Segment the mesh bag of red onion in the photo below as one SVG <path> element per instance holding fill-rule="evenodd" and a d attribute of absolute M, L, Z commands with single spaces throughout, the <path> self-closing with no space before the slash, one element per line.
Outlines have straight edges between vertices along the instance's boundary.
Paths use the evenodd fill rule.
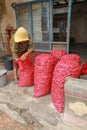
<path fill-rule="evenodd" d="M 63 112 L 64 108 L 64 88 L 65 78 L 69 76 L 76 78 L 78 78 L 80 75 L 80 66 L 78 62 L 74 60 L 69 60 L 65 59 L 67 60 L 62 60 L 58 62 L 57 63 L 54 70 L 53 75 L 52 81 L 51 92 L 52 102 L 53 100 L 54 105 L 59 112 Z"/>
<path fill-rule="evenodd" d="M 34 95 L 35 97 L 39 97 L 47 94 L 50 93 L 52 80 L 53 75 L 53 71 L 55 66 L 57 62 L 57 59 L 53 56 L 52 55 L 43 53 L 43 54 L 38 55 L 35 59 L 34 75 Z"/>
<path fill-rule="evenodd" d="M 25 60 L 22 61 L 20 58 L 17 62 L 19 66 L 19 77 L 18 86 L 22 87 L 26 87 L 34 85 L 34 65 L 33 65 L 29 56 L 27 56 Z"/>

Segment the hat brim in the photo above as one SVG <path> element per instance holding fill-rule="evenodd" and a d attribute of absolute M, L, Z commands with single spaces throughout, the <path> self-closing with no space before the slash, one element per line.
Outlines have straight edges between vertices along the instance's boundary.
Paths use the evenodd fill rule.
<path fill-rule="evenodd" d="M 28 41 L 29 41 L 29 38 L 25 39 L 22 39 L 14 38 L 14 41 L 17 42 Z"/>

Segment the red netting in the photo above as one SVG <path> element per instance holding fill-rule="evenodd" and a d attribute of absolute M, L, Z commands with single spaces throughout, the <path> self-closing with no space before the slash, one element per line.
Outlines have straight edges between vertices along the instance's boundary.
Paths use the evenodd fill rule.
<path fill-rule="evenodd" d="M 81 71 L 81 73 L 79 74 L 83 75 L 87 74 L 87 60 L 86 62 L 82 64 Z"/>
<path fill-rule="evenodd" d="M 49 53 L 52 54 L 55 58 L 56 56 L 57 60 L 60 60 L 62 56 L 66 54 L 66 51 L 62 50 L 53 50 Z"/>
<path fill-rule="evenodd" d="M 19 86 L 23 87 L 28 86 L 26 87 L 34 85 L 34 67 L 31 61 L 29 55 L 28 57 L 27 55 L 26 60 L 22 61 L 20 58 L 17 62 L 19 65 L 19 79 L 18 86 Z"/>
<path fill-rule="evenodd" d="M 44 53 L 40 55 L 35 58 L 35 62 L 34 77 L 34 95 L 35 97 L 39 97 L 47 94 L 50 93 L 51 88 L 51 84 L 53 75 L 53 71 L 56 63 L 57 63 L 57 59 L 53 56 L 49 54 L 44 54 Z"/>
<path fill-rule="evenodd" d="M 69 60 L 65 59 L 67 60 L 62 61 L 64 60 L 57 62 L 57 63 L 54 70 L 53 75 L 52 83 L 51 92 L 52 100 L 56 108 L 59 112 L 63 112 L 64 108 L 64 88 L 65 78 L 69 76 L 77 78 L 80 76 L 80 67 L 79 63 L 75 61 Z"/>
<path fill-rule="evenodd" d="M 61 60 L 67 60 L 65 59 L 70 60 L 74 60 L 78 62 L 80 65 L 81 63 L 81 57 L 79 55 L 75 54 L 67 54 L 63 56 L 62 56 Z"/>

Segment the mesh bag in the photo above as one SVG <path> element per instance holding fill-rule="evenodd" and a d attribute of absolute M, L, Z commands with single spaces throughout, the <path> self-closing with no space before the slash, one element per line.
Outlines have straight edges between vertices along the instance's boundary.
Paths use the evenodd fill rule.
<path fill-rule="evenodd" d="M 81 69 L 81 70 L 80 74 L 83 75 L 87 75 L 87 60 L 86 62 L 82 64 Z"/>
<path fill-rule="evenodd" d="M 57 63 L 54 70 L 53 74 L 52 85 L 51 90 L 51 94 L 52 100 L 56 108 L 59 112 L 63 112 L 64 108 L 64 88 L 65 78 L 69 76 L 76 78 L 78 78 L 80 75 L 80 66 L 78 62 L 71 60 L 64 60 L 63 62 L 63 60 L 58 62 Z"/>
<path fill-rule="evenodd" d="M 52 54 L 55 58 L 56 56 L 57 60 L 60 60 L 62 56 L 66 54 L 66 51 L 62 50 L 53 50 L 49 53 Z"/>
<path fill-rule="evenodd" d="M 35 62 L 34 75 L 34 95 L 35 97 L 39 97 L 47 94 L 50 93 L 52 80 L 53 75 L 53 71 L 56 63 L 57 63 L 57 59 L 53 56 L 49 54 L 44 54 L 44 53 L 40 55 L 39 55 L 35 58 Z"/>
<path fill-rule="evenodd" d="M 79 55 L 75 54 L 67 54 L 63 56 L 62 56 L 61 60 L 67 60 L 65 59 L 69 60 L 73 60 L 77 61 L 81 66 L 81 57 Z"/>
<path fill-rule="evenodd" d="M 20 58 L 17 62 L 19 66 L 19 79 L 18 86 L 22 87 L 31 86 L 34 84 L 34 67 L 31 61 L 29 56 L 28 55 L 24 61 L 23 62 Z"/>

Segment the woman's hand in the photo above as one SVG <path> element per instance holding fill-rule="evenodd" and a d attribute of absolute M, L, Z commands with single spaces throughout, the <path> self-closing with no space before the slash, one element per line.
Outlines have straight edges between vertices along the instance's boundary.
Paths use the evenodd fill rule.
<path fill-rule="evenodd" d="M 30 49 L 21 56 L 20 58 L 22 61 L 25 60 L 28 55 L 32 53 L 33 49 L 32 47 L 31 49 Z"/>
<path fill-rule="evenodd" d="M 21 58 L 15 58 L 16 62 L 17 61 Z"/>
<path fill-rule="evenodd" d="M 26 54 L 25 52 L 20 58 L 23 62 L 25 60 L 27 55 Z"/>

